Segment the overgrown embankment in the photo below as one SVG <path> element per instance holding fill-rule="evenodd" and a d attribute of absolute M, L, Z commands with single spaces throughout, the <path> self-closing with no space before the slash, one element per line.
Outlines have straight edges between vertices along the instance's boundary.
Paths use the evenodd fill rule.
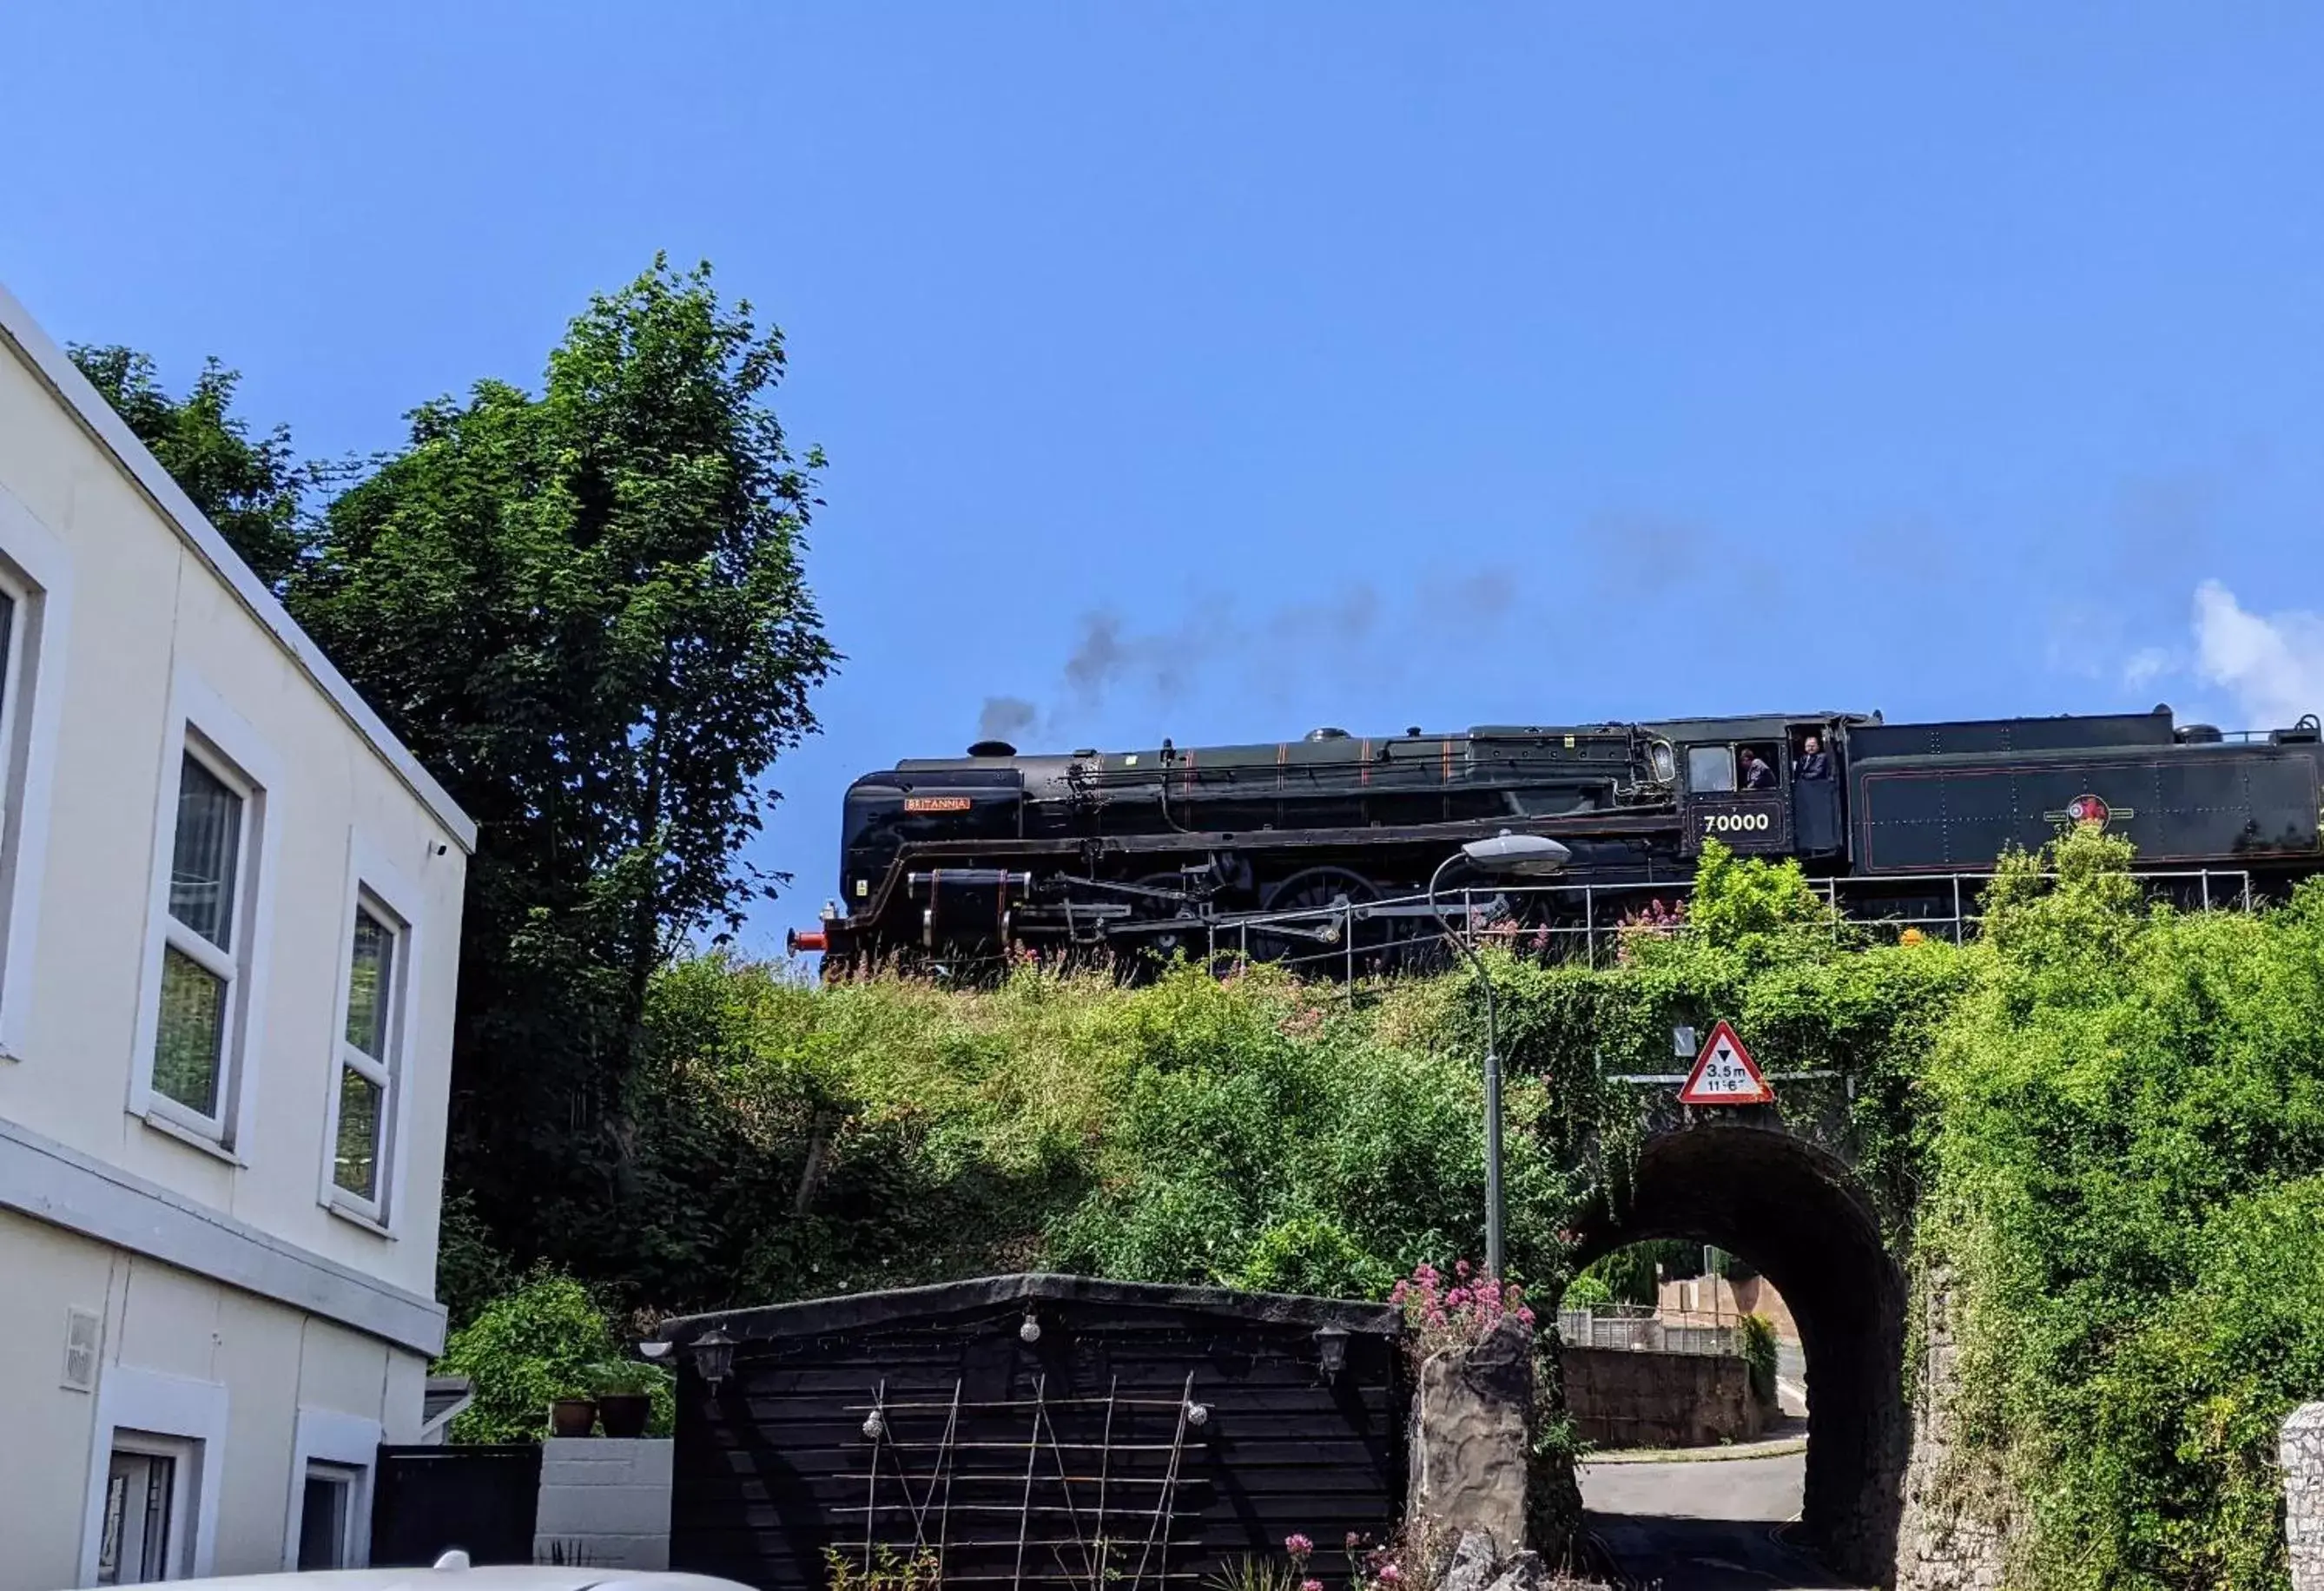
<path fill-rule="evenodd" d="M 1961 1361 L 1955 1412 L 1969 1454 L 1988 1459 L 2018 1504 L 2012 1582 L 2042 1586 L 2276 1586 L 2287 1583 L 2274 1433 L 2284 1413 L 2324 1387 L 2324 887 L 2306 886 L 2289 907 L 2261 915 L 2139 913 L 2122 844 L 2089 835 L 2060 846 L 2054 890 L 2021 865 L 2004 874 L 1987 904 L 1986 938 L 1962 956 L 1969 972 L 1922 1083 L 1930 1180 L 1919 1222 L 1920 1258 L 1949 1268 Z"/>
<path fill-rule="evenodd" d="M 1980 943 L 1868 946 L 1826 919 L 1794 871 L 1710 856 L 1686 928 L 1630 936 L 1619 964 L 1599 970 L 1497 960 L 1508 1090 L 1511 1268 L 1539 1284 L 1563 1278 L 1563 1233 L 1592 1200 L 1616 1196 L 1641 1127 L 1636 1092 L 1609 1077 L 1668 1070 L 1670 1024 L 1727 1016 L 1757 1053 L 1788 1071 L 1823 1071 L 1861 1178 L 1900 1247 L 1950 1268 L 1962 1351 L 1963 1454 L 2021 1499 L 2017 1578 L 2028 1586 L 2282 1584 L 2269 1434 L 2282 1412 L 2324 1384 L 2324 890 L 2262 916 L 2144 914 L 2118 842 L 2086 834 L 2061 842 L 2055 888 L 2024 859 L 2006 869 Z M 566 1231 L 554 1255 L 622 1307 L 695 1310 L 1030 1267 L 1377 1297 L 1415 1262 L 1481 1248 L 1480 1013 L 1462 975 L 1348 989 L 1300 986 L 1261 968 L 1221 981 L 1187 969 L 1136 989 L 1028 969 L 987 991 L 889 981 L 811 989 L 768 967 L 706 957 L 662 974 L 650 1002 L 652 1062 L 631 1090 L 603 1207 Z M 457 1319 L 515 1278 L 483 1233 L 464 1225 L 447 1246 L 446 1288 Z"/>

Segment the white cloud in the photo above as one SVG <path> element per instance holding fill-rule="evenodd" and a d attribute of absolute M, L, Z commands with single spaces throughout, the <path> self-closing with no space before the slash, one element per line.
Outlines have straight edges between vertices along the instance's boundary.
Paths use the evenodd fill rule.
<path fill-rule="evenodd" d="M 2181 658 L 2169 649 L 2157 647 L 2146 647 L 2134 653 L 2123 665 L 2122 675 L 2124 684 L 2130 688 L 2138 688 L 2164 676 L 2180 671 L 2183 665 Z"/>
<path fill-rule="evenodd" d="M 2289 727 L 2303 713 L 2324 712 L 2324 616 L 2294 609 L 2265 616 L 2245 610 L 2231 592 L 2216 581 L 2206 581 L 2197 590 L 2194 601 L 2195 667 L 2200 678 L 2231 692 L 2251 728 Z"/>

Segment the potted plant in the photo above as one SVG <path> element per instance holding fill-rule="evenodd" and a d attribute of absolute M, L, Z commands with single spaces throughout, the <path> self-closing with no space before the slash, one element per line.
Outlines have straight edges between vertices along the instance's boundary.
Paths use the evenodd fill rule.
<path fill-rule="evenodd" d="M 591 1435 L 598 1416 L 598 1406 L 593 1398 L 584 1395 L 560 1397 L 553 1401 L 550 1407 L 551 1434 L 559 1438 L 585 1438 Z"/>
<path fill-rule="evenodd" d="M 641 1363 L 612 1362 L 596 1366 L 590 1380 L 596 1400 L 596 1408 L 607 1437 L 634 1439 L 644 1435 L 651 1415 L 651 1391 L 659 1377 L 655 1368 Z"/>

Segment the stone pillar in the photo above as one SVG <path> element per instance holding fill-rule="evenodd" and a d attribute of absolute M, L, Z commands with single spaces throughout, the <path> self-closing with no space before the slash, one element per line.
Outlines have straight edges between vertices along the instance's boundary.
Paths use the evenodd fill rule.
<path fill-rule="evenodd" d="M 1440 1352 L 1420 1368 L 1410 1440 L 1409 1516 L 1449 1539 L 1482 1535 L 1490 1544 L 1489 1560 L 1510 1559 L 1524 1546 L 1530 1416 L 1534 1393 L 1533 1343 L 1529 1330 L 1507 1318 L 1473 1347 Z"/>
<path fill-rule="evenodd" d="M 2293 1411 L 2282 1427 L 2280 1457 L 2286 1498 L 2286 1530 L 2292 1584 L 2295 1591 L 2324 1591 L 2324 1402 L 2311 1402 Z"/>
<path fill-rule="evenodd" d="M 1959 1351 L 1952 1334 L 1950 1275 L 1941 1272 L 1926 1279 L 1915 1302 L 1923 1311 L 1924 1330 L 1895 1559 L 1895 1591 L 2000 1591 L 2015 1511 L 2014 1502 L 1986 1455 L 1963 1450 L 1957 1439 L 1953 1412 Z"/>
<path fill-rule="evenodd" d="M 543 1443 L 534 1550 L 534 1563 L 613 1569 L 661 1571 L 668 1569 L 673 1473 L 673 1444 L 669 1439 L 550 1439 Z"/>

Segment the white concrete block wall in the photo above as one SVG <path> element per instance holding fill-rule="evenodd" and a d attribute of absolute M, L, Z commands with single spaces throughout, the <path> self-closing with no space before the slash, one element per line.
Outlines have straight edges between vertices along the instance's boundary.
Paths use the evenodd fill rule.
<path fill-rule="evenodd" d="M 534 1555 L 536 1563 L 559 1561 L 588 1568 L 655 1571 L 668 1569 L 674 1445 L 668 1439 L 550 1439 L 544 1442 Z"/>

